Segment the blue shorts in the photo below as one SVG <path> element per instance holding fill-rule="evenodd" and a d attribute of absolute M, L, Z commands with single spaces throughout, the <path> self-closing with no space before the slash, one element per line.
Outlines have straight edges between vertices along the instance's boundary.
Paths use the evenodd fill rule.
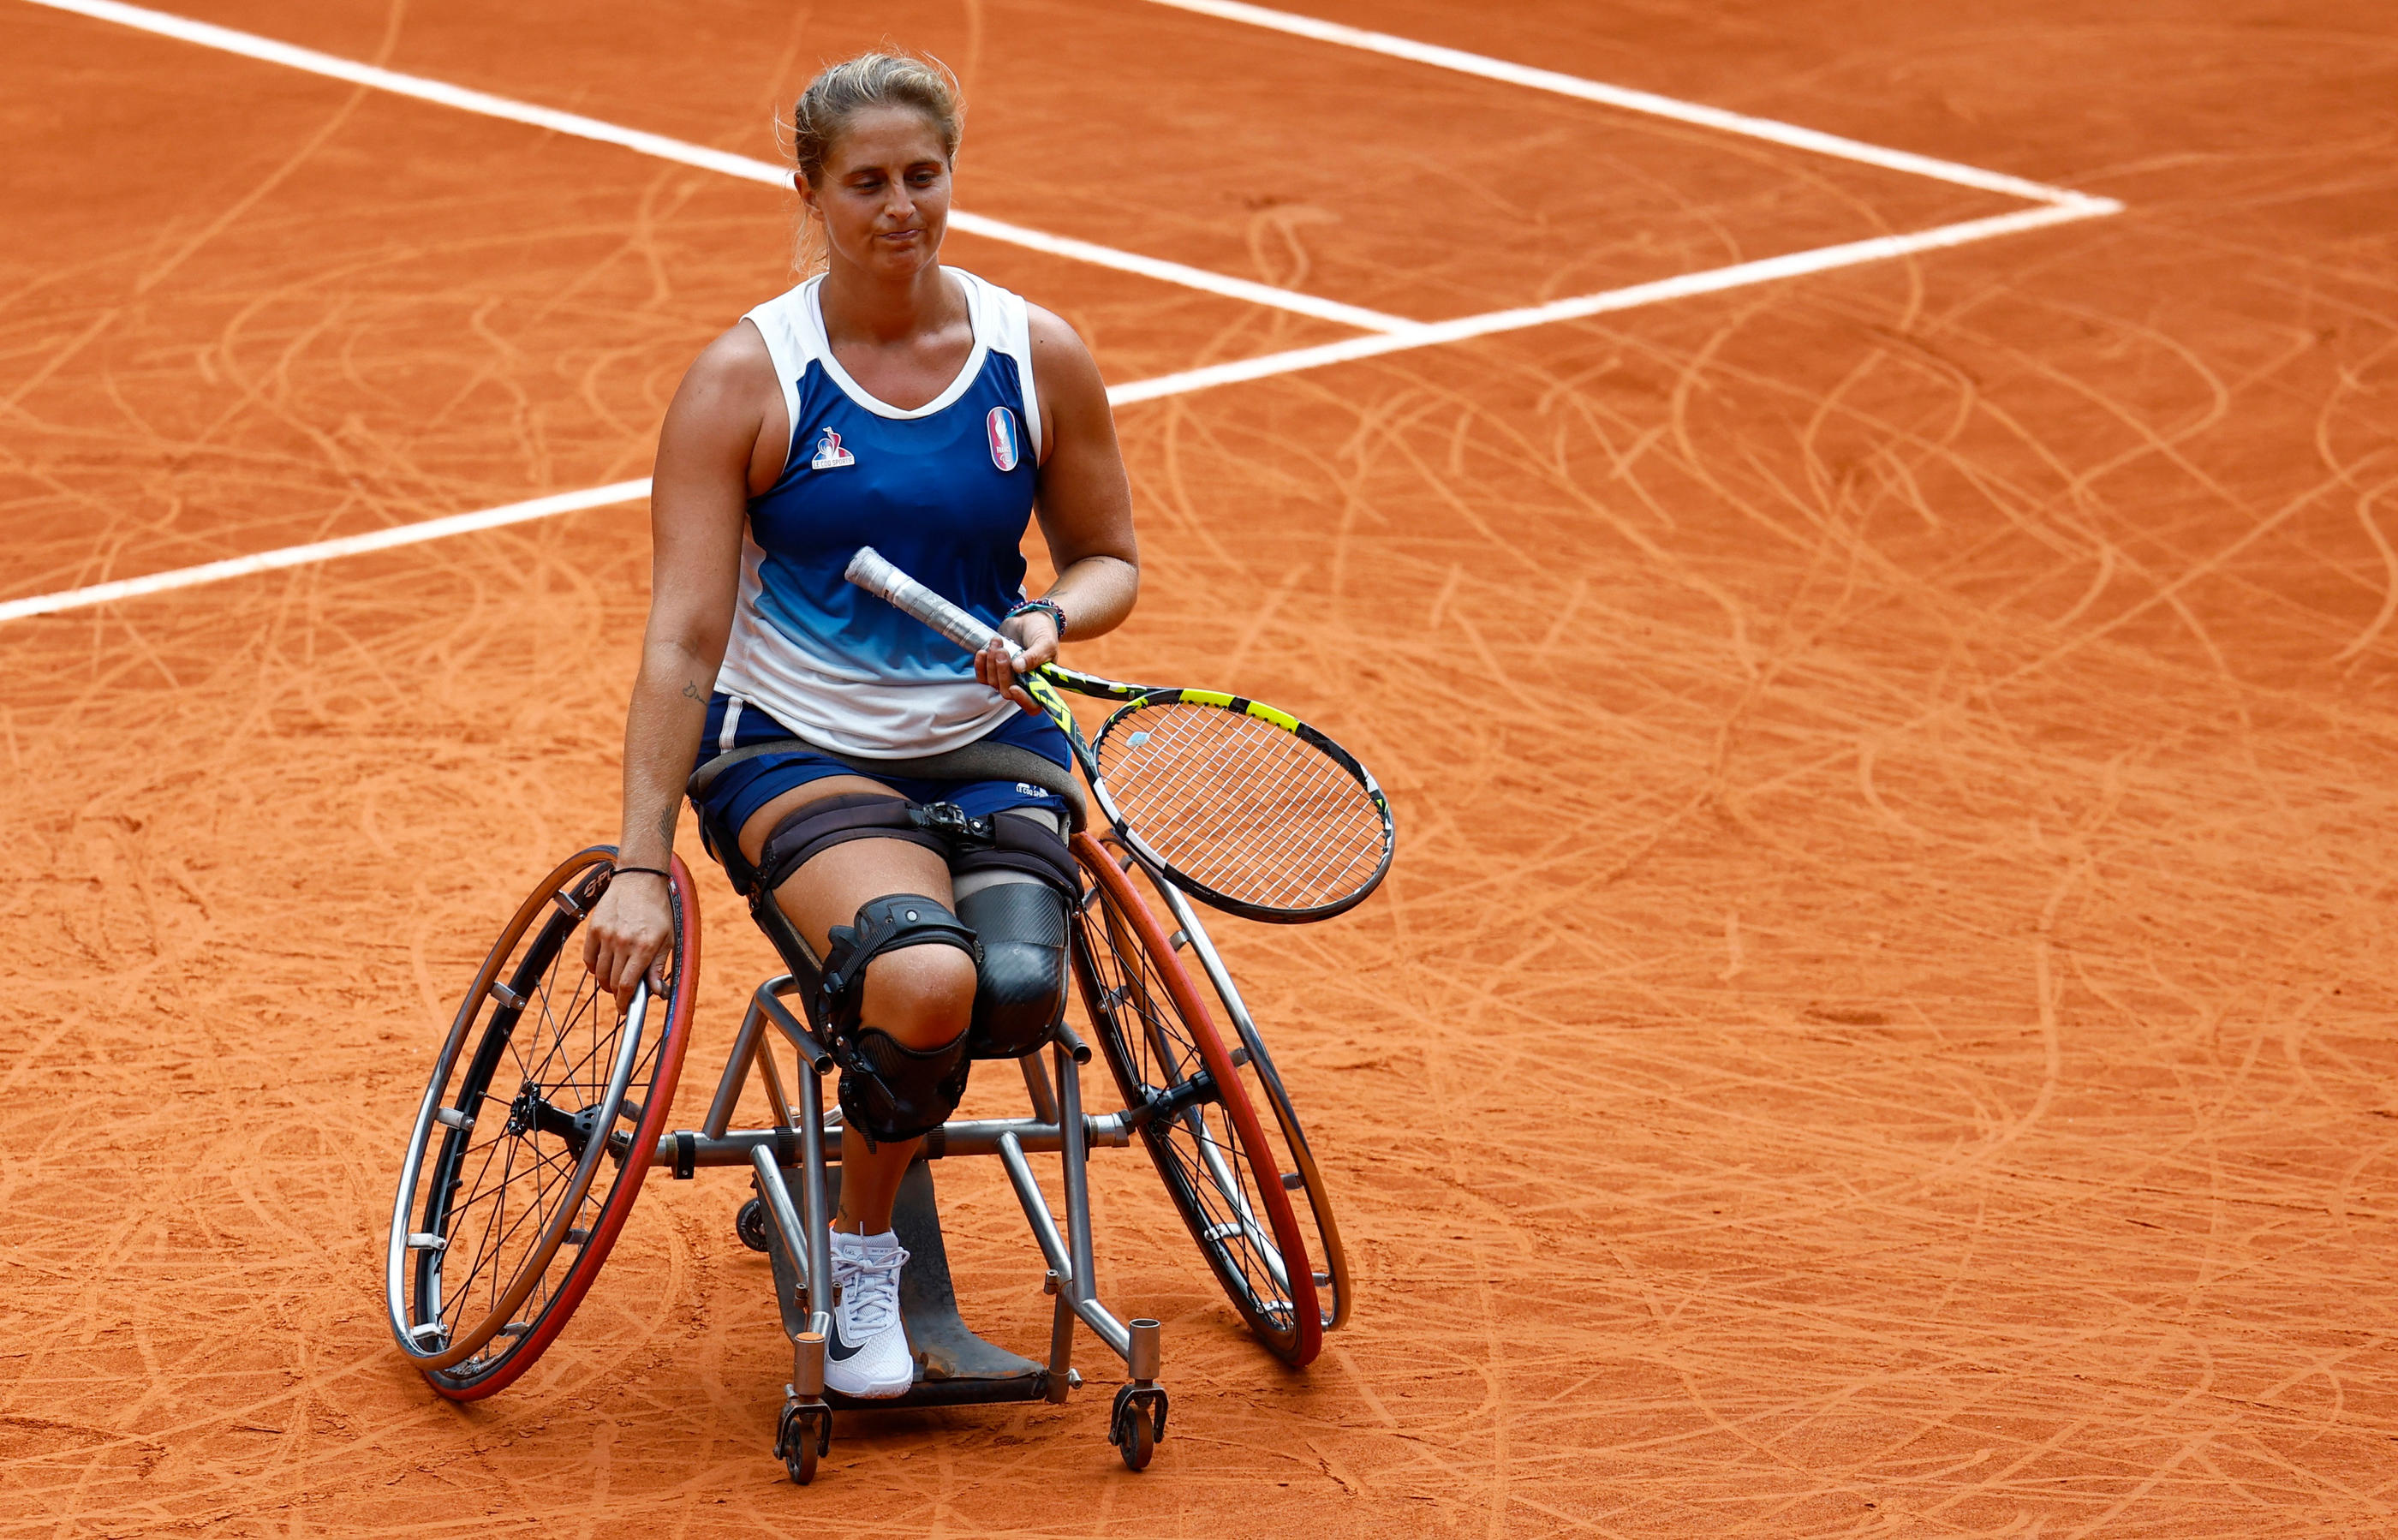
<path fill-rule="evenodd" d="M 1069 805 L 1058 793 L 1027 783 L 1004 780 L 956 781 L 884 775 L 821 754 L 800 751 L 761 755 L 731 767 L 716 779 L 699 808 L 704 828 L 711 821 L 736 836 L 751 817 L 771 801 L 793 789 L 826 777 L 865 775 L 912 803 L 954 803 L 968 817 L 981 817 L 1012 808 L 1037 808 L 1067 816 Z M 720 693 L 710 700 L 701 747 L 694 770 L 730 750 L 795 735 L 752 703 L 743 702 L 731 745 L 722 742 L 723 722 L 732 698 Z M 980 740 L 1026 749 L 1066 768 L 1072 764 L 1071 750 L 1065 735 L 1051 721 L 1014 710 Z"/>

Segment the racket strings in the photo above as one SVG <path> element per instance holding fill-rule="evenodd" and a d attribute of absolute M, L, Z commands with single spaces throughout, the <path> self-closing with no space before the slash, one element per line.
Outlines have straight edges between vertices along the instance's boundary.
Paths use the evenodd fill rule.
<path fill-rule="evenodd" d="M 1102 776 L 1127 820 L 1170 866 L 1200 885 L 1242 901 L 1293 910 L 1319 907 L 1350 895 L 1380 870 L 1385 851 L 1384 822 L 1380 809 L 1348 768 L 1300 736 L 1234 709 L 1176 701 L 1139 709 L 1113 723 L 1098 747 Z"/>

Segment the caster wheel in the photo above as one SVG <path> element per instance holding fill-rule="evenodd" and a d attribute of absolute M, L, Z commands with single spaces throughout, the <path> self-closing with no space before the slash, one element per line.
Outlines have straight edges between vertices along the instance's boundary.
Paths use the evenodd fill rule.
<path fill-rule="evenodd" d="M 831 1410 L 820 1403 L 812 1403 L 787 1401 L 778 1423 L 775 1452 L 785 1463 L 787 1474 L 795 1484 L 805 1485 L 812 1483 L 821 1456 L 829 1452 L 831 1430 Z"/>
<path fill-rule="evenodd" d="M 1125 1431 L 1126 1435 L 1118 1445 L 1123 1461 L 1128 1469 L 1138 1473 L 1147 1467 L 1154 1454 L 1154 1437 L 1149 1418 L 1136 1413 L 1128 1422 Z"/>
<path fill-rule="evenodd" d="M 753 1196 L 742 1205 L 736 1216 L 735 1226 L 736 1235 L 743 1245 L 754 1252 L 766 1253 L 770 1245 L 764 1205 L 761 1197 Z"/>
<path fill-rule="evenodd" d="M 1164 1438 L 1168 1404 L 1165 1393 L 1153 1385 L 1127 1385 L 1119 1389 L 1111 1412 L 1110 1438 L 1129 1470 L 1138 1472 L 1146 1468 L 1152 1459 L 1156 1443 Z"/>

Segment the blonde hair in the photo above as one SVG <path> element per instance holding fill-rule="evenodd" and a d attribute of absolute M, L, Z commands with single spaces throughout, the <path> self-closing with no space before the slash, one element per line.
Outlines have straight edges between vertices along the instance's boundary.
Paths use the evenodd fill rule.
<path fill-rule="evenodd" d="M 915 110 L 928 121 L 940 138 L 946 156 L 954 157 L 962 136 L 963 110 L 955 77 L 936 61 L 874 50 L 830 66 L 816 74 L 792 109 L 792 154 L 798 170 L 812 187 L 821 184 L 825 162 L 856 115 L 870 108 L 893 106 Z"/>

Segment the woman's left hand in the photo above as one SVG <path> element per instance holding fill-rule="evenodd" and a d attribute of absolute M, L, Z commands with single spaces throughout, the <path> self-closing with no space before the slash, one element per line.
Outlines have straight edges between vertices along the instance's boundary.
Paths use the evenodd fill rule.
<path fill-rule="evenodd" d="M 979 681 L 1003 694 L 1029 714 L 1039 716 L 1046 714 L 1017 681 L 1019 672 L 1030 673 L 1057 657 L 1058 640 L 1054 622 L 1046 613 L 1035 610 L 1007 619 L 999 630 L 1021 648 L 1024 655 L 1020 671 L 1011 661 L 1006 652 L 996 641 L 976 655 L 976 673 Z"/>

